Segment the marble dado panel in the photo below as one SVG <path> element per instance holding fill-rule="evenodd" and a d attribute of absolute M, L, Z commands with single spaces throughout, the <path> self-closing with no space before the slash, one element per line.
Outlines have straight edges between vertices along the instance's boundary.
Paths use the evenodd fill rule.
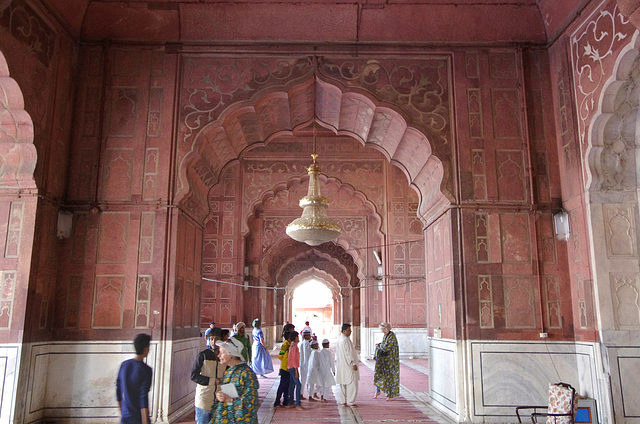
<path fill-rule="evenodd" d="M 192 408 L 195 394 L 195 384 L 190 379 L 191 369 L 198 353 L 206 348 L 204 338 L 201 337 L 193 339 L 187 339 L 175 342 L 172 344 L 171 368 L 169 379 L 165 383 L 165 389 L 164 393 L 170 393 L 170 398 L 168 407 L 169 415 L 178 415 L 187 408 Z"/>
<path fill-rule="evenodd" d="M 459 378 L 457 368 L 459 357 L 459 349 L 456 342 L 452 340 L 432 338 L 429 341 L 429 380 L 431 400 L 431 404 L 445 414 L 457 422 L 459 415 L 460 403 L 460 397 L 458 392 Z"/>
<path fill-rule="evenodd" d="M 628 422 L 635 422 L 640 416 L 640 381 L 637 377 L 640 366 L 640 347 L 635 346 L 627 347 L 615 346 L 608 348 L 609 361 L 611 368 L 611 388 L 613 393 L 614 407 L 615 411 L 621 411 L 621 415 L 631 421 Z"/>
<path fill-rule="evenodd" d="M 26 345 L 30 365 L 28 372 L 31 377 L 26 396 L 25 422 L 33 422 L 45 415 L 53 419 L 59 417 L 72 422 L 101 424 L 118 422 L 119 414 L 115 393 L 115 382 L 120 364 L 135 355 L 132 341 L 96 342 L 83 341 L 76 343 L 54 343 Z M 153 369 L 153 382 L 149 397 L 152 418 L 158 409 L 158 394 L 162 392 L 160 386 L 161 379 L 159 375 L 161 344 L 152 340 L 146 363 Z"/>
<path fill-rule="evenodd" d="M 396 334 L 399 346 L 400 358 L 428 357 L 430 344 L 429 341 L 429 333 L 427 328 L 405 328 L 395 327 L 391 330 Z M 375 344 L 382 342 L 383 334 L 378 327 L 372 328 L 363 328 L 361 332 L 361 350 L 360 354 L 362 358 L 372 358 L 375 352 Z"/>
<path fill-rule="evenodd" d="M 598 387 L 597 365 L 598 347 L 593 344 L 582 343 L 504 342 L 492 342 L 468 341 L 471 364 L 470 374 L 472 390 L 472 418 L 474 422 L 514 422 L 515 407 L 521 405 L 546 405 L 548 401 L 548 384 L 560 381 L 571 384 L 580 395 L 600 400 L 603 395 Z M 434 368 L 440 365 L 432 360 Z"/>
<path fill-rule="evenodd" d="M 21 349 L 19 345 L 5 344 L 0 346 L 0 391 L 1 395 L 0 400 L 0 423 L 6 423 L 17 422 L 13 414 L 15 410 L 14 407 L 17 400 L 17 395 L 14 390 L 17 383 L 16 379 L 20 360 L 20 353 Z"/>

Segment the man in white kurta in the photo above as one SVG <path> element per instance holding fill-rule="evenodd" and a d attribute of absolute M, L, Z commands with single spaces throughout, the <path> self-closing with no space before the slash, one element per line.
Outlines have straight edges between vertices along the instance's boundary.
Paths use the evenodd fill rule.
<path fill-rule="evenodd" d="M 310 344 L 311 340 L 311 333 L 304 330 L 302 334 L 303 340 L 299 343 L 300 357 L 300 366 L 301 394 L 301 399 L 304 399 L 303 395 L 306 389 L 309 397 L 313 394 L 308 389 L 307 385 L 308 367 L 311 350 Z"/>
<path fill-rule="evenodd" d="M 336 383 L 340 385 L 341 399 L 343 405 L 355 407 L 358 388 L 359 375 L 358 366 L 358 355 L 349 337 L 352 332 L 350 324 L 343 324 L 341 334 L 338 338 L 336 350 L 336 360 L 337 364 L 336 371 Z"/>

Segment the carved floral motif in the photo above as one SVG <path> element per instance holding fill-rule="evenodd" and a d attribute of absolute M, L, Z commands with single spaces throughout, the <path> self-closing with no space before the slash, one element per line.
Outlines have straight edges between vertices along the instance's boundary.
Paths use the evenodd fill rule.
<path fill-rule="evenodd" d="M 230 105 L 239 101 L 249 99 L 256 91 L 269 85 L 278 85 L 302 75 L 310 69 L 307 60 L 295 59 L 264 59 L 260 60 L 248 59 L 215 59 L 187 58 L 183 68 L 185 77 L 183 82 L 182 109 L 183 118 L 186 131 L 182 141 L 187 141 L 205 125 L 218 119 L 221 113 Z"/>
<path fill-rule="evenodd" d="M 414 123 L 439 136 L 444 144 L 449 144 L 450 138 L 450 94 L 448 86 L 449 82 L 450 67 L 448 57 L 434 57 L 418 61 L 414 60 L 351 60 L 341 61 L 324 58 L 319 62 L 319 70 L 323 74 L 341 81 L 351 87 L 357 87 L 369 91 L 384 101 L 398 105 L 411 116 Z"/>
<path fill-rule="evenodd" d="M 627 38 L 636 30 L 619 11 L 615 3 L 608 9 L 604 8 L 571 36 L 571 45 L 576 94 L 579 131 L 581 142 L 585 142 L 585 133 L 592 117 L 598 106 L 601 91 L 615 64 L 616 55 Z"/>
<path fill-rule="evenodd" d="M 21 0 L 14 0 L 8 7 L 0 9 L 0 25 L 8 30 L 12 36 L 21 42 L 29 51 L 33 52 L 44 65 L 48 66 L 54 54 L 56 42 L 56 36 L 54 31 L 38 16 L 35 13 L 31 7 Z"/>

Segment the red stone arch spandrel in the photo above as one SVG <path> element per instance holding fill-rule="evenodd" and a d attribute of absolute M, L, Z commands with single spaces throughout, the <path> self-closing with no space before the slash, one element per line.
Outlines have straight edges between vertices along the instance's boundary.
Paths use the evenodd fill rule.
<path fill-rule="evenodd" d="M 190 75 L 183 83 L 181 127 L 175 202 L 194 207 L 196 202 L 206 199 L 206 194 L 192 192 L 205 189 L 216 183 L 223 168 L 240 157 L 247 148 L 265 143 L 279 135 L 290 134 L 314 121 L 340 135 L 349 135 L 364 145 L 381 151 L 390 162 L 401 168 L 421 199 L 418 214 L 425 222 L 448 206 L 455 196 L 450 172 L 453 154 L 451 129 L 450 58 L 438 56 L 417 60 L 389 62 L 361 59 L 345 61 L 333 60 L 289 60 L 281 69 L 274 58 L 269 68 L 245 63 L 243 67 L 229 65 L 224 71 L 222 62 L 210 58 L 206 69 L 194 59 L 188 62 Z M 202 73 L 200 80 L 195 77 L 198 71 Z"/>

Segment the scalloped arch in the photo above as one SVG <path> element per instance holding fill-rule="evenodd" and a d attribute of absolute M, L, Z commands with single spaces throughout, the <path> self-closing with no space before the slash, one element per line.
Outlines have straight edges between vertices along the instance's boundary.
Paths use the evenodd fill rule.
<path fill-rule="evenodd" d="M 640 55 L 640 34 L 637 30 L 633 37 L 621 53 L 611 77 L 604 87 L 600 100 L 599 109 L 600 113 L 593 117 L 589 135 L 586 156 L 588 160 L 585 187 L 587 191 L 635 191 L 638 186 L 637 166 L 640 161 L 640 152 L 636 147 L 638 115 L 640 111 Z"/>
<path fill-rule="evenodd" d="M 37 153 L 34 143 L 34 126 L 31 117 L 24 109 L 24 101 L 22 92 L 16 81 L 10 77 L 9 69 L 4 55 L 0 51 L 0 189 L 36 189 L 34 175 L 37 159 Z"/>
<path fill-rule="evenodd" d="M 292 134 L 294 130 L 308 125 L 314 121 L 340 135 L 349 135 L 365 146 L 378 150 L 393 164 L 403 170 L 411 187 L 417 192 L 419 199 L 418 215 L 425 223 L 448 207 L 454 197 L 446 188 L 448 181 L 448 167 L 444 166 L 442 158 L 436 157 L 430 141 L 425 134 L 411 126 L 411 122 L 393 105 L 384 104 L 369 94 L 353 91 L 344 91 L 339 87 L 313 76 L 290 87 L 275 91 L 270 87 L 258 92 L 251 100 L 240 102 L 226 109 L 216 121 L 202 127 L 194 137 L 190 150 L 179 160 L 178 181 L 176 188 L 176 202 L 193 207 L 207 197 L 205 193 L 193 193 L 209 189 L 216 183 L 223 168 L 228 164 L 239 159 L 248 148 L 264 144 L 279 135 Z M 206 202 L 200 208 L 207 208 Z"/>
<path fill-rule="evenodd" d="M 311 279 L 315 279 L 318 280 L 327 286 L 331 291 L 335 300 L 335 297 L 339 294 L 342 287 L 335 276 L 325 271 L 312 266 L 297 273 L 290 278 L 286 288 L 290 293 Z"/>

